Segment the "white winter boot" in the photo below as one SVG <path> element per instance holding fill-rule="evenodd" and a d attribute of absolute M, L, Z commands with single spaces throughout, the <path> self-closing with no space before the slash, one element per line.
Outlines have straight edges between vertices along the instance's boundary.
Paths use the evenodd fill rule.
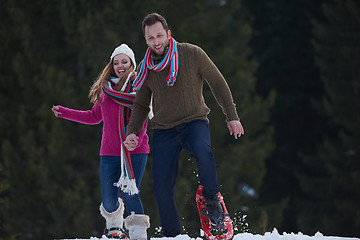
<path fill-rule="evenodd" d="M 123 228 L 123 224 L 124 220 L 123 218 L 124 210 L 124 204 L 121 198 L 119 198 L 119 205 L 118 209 L 113 212 L 109 213 L 104 208 L 102 203 L 100 206 L 100 211 L 101 215 L 105 218 L 106 222 L 106 227 L 104 231 L 104 233 L 108 238 L 123 239 L 128 239 L 128 238 Z"/>
<path fill-rule="evenodd" d="M 135 214 L 133 211 L 125 220 L 125 227 L 128 229 L 129 233 L 130 240 L 147 240 L 147 230 L 150 226 L 150 220 L 149 216 L 141 214 Z"/>

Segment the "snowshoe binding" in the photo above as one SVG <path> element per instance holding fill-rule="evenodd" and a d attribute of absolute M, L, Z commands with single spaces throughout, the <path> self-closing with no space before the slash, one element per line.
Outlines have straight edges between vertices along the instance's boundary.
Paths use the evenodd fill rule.
<path fill-rule="evenodd" d="M 105 227 L 104 234 L 108 239 L 120 239 L 129 240 L 129 237 L 127 232 L 121 228 L 114 228 L 106 229 Z"/>
<path fill-rule="evenodd" d="M 225 206 L 222 195 L 219 193 L 213 197 L 205 199 L 202 195 L 202 191 L 203 187 L 199 186 L 196 196 L 196 200 L 202 227 L 205 237 L 209 240 L 227 239 L 231 239 L 233 235 L 233 228 L 232 221 Z"/>
<path fill-rule="evenodd" d="M 203 208 L 200 214 L 208 218 L 213 229 L 218 230 L 223 230 L 224 228 L 224 218 L 225 216 L 224 211 L 219 201 L 219 197 L 220 196 L 216 195 L 208 199 L 207 197 L 205 200 L 206 204 L 206 208 L 207 209 Z"/>

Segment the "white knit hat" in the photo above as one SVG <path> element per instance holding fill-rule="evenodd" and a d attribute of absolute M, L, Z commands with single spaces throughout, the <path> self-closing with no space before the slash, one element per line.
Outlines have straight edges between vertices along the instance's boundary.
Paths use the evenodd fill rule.
<path fill-rule="evenodd" d="M 112 54 L 110 58 L 111 61 L 116 55 L 120 54 L 124 54 L 128 56 L 131 60 L 134 66 L 134 69 L 136 69 L 136 64 L 135 57 L 134 53 L 131 48 L 129 48 L 127 44 L 122 44 L 116 48 L 115 49 Z"/>

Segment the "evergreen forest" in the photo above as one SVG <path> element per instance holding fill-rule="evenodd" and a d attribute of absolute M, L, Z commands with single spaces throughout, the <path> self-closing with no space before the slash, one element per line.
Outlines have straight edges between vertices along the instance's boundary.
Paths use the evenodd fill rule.
<path fill-rule="evenodd" d="M 360 237 L 360 11 L 360 2 L 355 0 L 160 0 L 121 0 L 117 1 L 101 0 L 1 0 L 0 5 L 0 186 L 0 240 L 29 239 L 43 240 L 66 238 L 88 238 L 102 235 L 105 223 L 98 210 L 101 202 L 100 189 L 99 152 L 103 124 L 91 126 L 55 118 L 50 109 L 54 104 L 81 110 L 91 109 L 92 105 L 88 98 L 89 88 L 108 62 L 114 48 L 125 42 L 134 50 L 137 63 L 141 61 L 147 48 L 141 29 L 141 22 L 145 15 L 156 11 L 166 18 L 174 38 L 179 42 L 189 42 L 201 47 L 217 66 L 229 84 L 245 133 L 237 140 L 229 135 L 224 116 L 206 83 L 202 92 L 211 111 L 209 115 L 212 146 L 217 161 L 218 179 L 230 215 L 237 227 L 235 233 L 248 232 L 262 234 L 275 228 L 280 232 L 301 232 L 310 236 L 319 231 L 325 235 L 348 237 Z M 195 161 L 184 150 L 180 157 L 180 166 L 176 187 L 176 199 L 183 227 L 183 233 L 194 237 L 199 235 L 200 223 L 195 202 L 195 195 L 198 184 Z M 153 191 L 150 153 L 141 189 L 141 196 L 146 214 L 152 218 L 148 236 L 157 236 L 160 223 Z M 149 125 L 150 147 L 152 131 Z"/>

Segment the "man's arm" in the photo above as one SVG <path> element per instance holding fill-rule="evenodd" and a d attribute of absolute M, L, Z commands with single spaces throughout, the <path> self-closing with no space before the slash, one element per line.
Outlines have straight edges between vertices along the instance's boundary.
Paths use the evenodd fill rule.
<path fill-rule="evenodd" d="M 235 140 L 236 139 L 244 134 L 244 130 L 237 113 L 235 104 L 229 87 L 225 79 L 219 70 L 216 66 L 203 50 L 199 47 L 198 59 L 198 63 L 200 63 L 198 66 L 199 72 L 207 82 L 215 98 L 226 116 L 227 126 L 231 135 L 234 135 Z"/>
<path fill-rule="evenodd" d="M 126 133 L 127 137 L 125 141 L 124 140 L 124 145 L 129 151 L 133 151 L 138 145 L 139 138 L 137 137 L 137 133 L 139 133 L 142 129 L 147 118 L 150 109 L 149 107 L 151 95 L 151 93 L 147 87 L 143 86 L 142 87 L 138 92 L 137 92 L 129 122 L 126 128 Z M 149 93 L 150 97 L 147 97 Z"/>
<path fill-rule="evenodd" d="M 126 134 L 127 136 L 132 133 L 137 134 L 141 131 L 148 116 L 148 114 L 150 110 L 149 106 L 151 98 L 151 93 L 150 89 L 146 86 L 146 82 L 144 84 L 138 92 L 137 92 L 134 103 L 133 108 L 129 122 L 126 128 Z"/>
<path fill-rule="evenodd" d="M 208 84 L 215 98 L 222 109 L 224 114 L 226 115 L 226 122 L 233 120 L 239 120 L 238 113 L 237 115 L 235 104 L 233 101 L 232 95 L 228 85 L 225 79 L 217 67 L 202 49 L 198 47 L 196 56 L 198 69 L 199 73 L 205 80 Z"/>

